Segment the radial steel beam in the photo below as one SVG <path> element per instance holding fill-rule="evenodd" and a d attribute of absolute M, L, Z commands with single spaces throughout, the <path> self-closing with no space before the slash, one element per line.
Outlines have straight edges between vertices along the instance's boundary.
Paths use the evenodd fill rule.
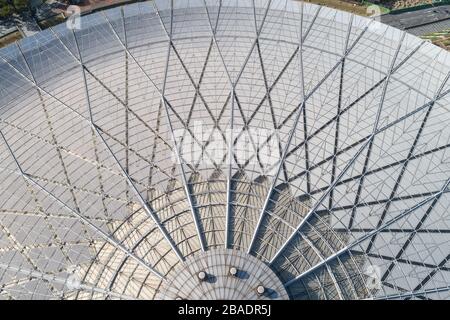
<path fill-rule="evenodd" d="M 339 86 L 338 98 L 337 111 L 337 118 L 335 124 L 334 147 L 333 147 L 332 170 L 330 182 L 331 184 L 335 180 L 337 163 L 337 158 L 339 141 L 340 119 L 342 104 L 343 89 L 344 81 L 345 60 L 343 60 L 341 67 L 340 73 Z M 333 202 L 334 190 L 331 190 L 329 198 L 328 208 L 333 208 Z M 305 144 L 307 138 L 305 136 Z M 309 189 L 308 192 L 312 192 Z M 308 170 L 310 168 L 305 168 Z"/>

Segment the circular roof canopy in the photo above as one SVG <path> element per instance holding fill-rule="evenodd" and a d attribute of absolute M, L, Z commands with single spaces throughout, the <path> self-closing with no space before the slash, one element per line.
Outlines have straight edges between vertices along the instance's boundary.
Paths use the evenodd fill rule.
<path fill-rule="evenodd" d="M 160 1 L 133 4 L 92 14 L 49 29 L 0 50 L 0 299 L 191 299 L 195 298 L 264 299 L 398 299 L 449 298 L 450 274 L 449 225 L 450 55 L 431 44 L 375 21 L 342 12 L 290 0 L 220 1 L 216 0 Z"/>

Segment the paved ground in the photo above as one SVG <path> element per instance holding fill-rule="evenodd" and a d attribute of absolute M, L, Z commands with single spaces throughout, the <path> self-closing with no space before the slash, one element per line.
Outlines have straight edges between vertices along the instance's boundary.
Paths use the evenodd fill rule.
<path fill-rule="evenodd" d="M 442 21 L 413 28 L 409 29 L 408 28 L 408 32 L 417 36 L 422 36 L 450 29 L 450 19 L 447 19 Z"/>
<path fill-rule="evenodd" d="M 395 27 L 404 30 L 412 29 L 421 26 L 429 25 L 440 22 L 450 19 L 450 5 L 445 5 L 443 6 L 435 7 L 419 10 L 396 14 L 389 14 L 381 16 L 381 22 Z"/>

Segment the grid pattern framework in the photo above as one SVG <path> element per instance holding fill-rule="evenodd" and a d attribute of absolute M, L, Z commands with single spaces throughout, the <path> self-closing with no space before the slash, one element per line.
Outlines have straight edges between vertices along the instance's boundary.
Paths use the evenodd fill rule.
<path fill-rule="evenodd" d="M 153 299 L 189 261 L 216 251 L 252 255 L 273 270 L 292 299 L 450 299 L 450 156 L 450 55 L 429 43 L 378 22 L 326 8 L 289 0 L 156 0 L 114 8 L 80 18 L 80 28 L 70 29 L 64 23 L 0 50 L 0 299 Z M 246 159 L 239 156 L 245 141 L 255 151 Z M 274 142 L 277 150 L 269 162 L 261 160 Z M 270 133 L 263 139 L 257 139 L 250 133 L 258 128 Z M 194 158 L 185 147 L 186 140 L 198 151 Z M 225 145 L 225 153 L 217 158 L 216 145 Z M 199 124 L 210 131 L 200 136 L 196 130 Z"/>

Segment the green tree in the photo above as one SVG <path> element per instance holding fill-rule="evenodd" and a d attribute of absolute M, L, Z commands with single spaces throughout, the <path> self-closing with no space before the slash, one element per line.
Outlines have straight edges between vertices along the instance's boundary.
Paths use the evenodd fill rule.
<path fill-rule="evenodd" d="M 0 0 L 0 18 L 6 18 L 10 16 L 11 16 L 14 11 L 14 8 L 5 0 Z"/>
<path fill-rule="evenodd" d="M 29 0 L 13 0 L 13 5 L 17 12 L 21 12 L 25 11 L 29 9 Z"/>

